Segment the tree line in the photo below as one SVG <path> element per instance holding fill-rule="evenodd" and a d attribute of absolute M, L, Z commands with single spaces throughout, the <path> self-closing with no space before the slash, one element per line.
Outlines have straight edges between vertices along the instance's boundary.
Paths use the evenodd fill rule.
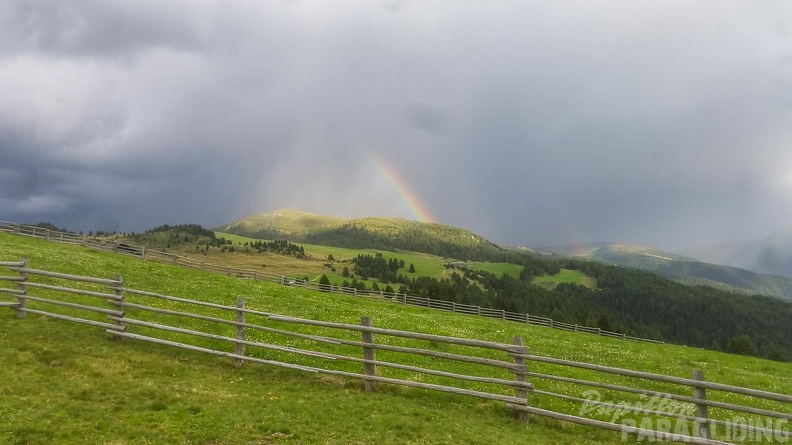
<path fill-rule="evenodd" d="M 198 237 L 207 237 L 213 239 L 217 238 L 214 231 L 205 228 L 198 224 L 187 224 L 171 225 L 165 224 L 145 231 L 146 234 L 164 232 L 184 233 Z"/>
<path fill-rule="evenodd" d="M 262 241 L 258 241 L 250 243 L 245 241 L 244 246 L 248 246 L 257 251 L 258 253 L 271 252 L 289 256 L 294 256 L 298 258 L 305 258 L 305 251 L 303 246 L 284 240 Z"/>
<path fill-rule="evenodd" d="M 361 254 L 352 259 L 354 273 L 363 280 L 367 280 L 370 278 L 376 279 L 383 283 L 395 282 L 408 283 L 409 281 L 405 275 L 397 273 L 406 267 L 404 260 L 398 260 L 394 258 L 385 259 L 382 254 L 378 252 L 374 255 L 365 255 Z M 414 264 L 410 263 L 408 270 L 409 273 L 417 273 Z"/>
<path fill-rule="evenodd" d="M 371 249 L 391 251 L 399 249 L 416 252 L 421 252 L 448 258 L 455 258 L 463 260 L 500 262 L 515 262 L 524 256 L 521 254 L 503 249 L 485 240 L 471 240 L 462 242 L 461 238 L 472 235 L 454 228 L 439 226 L 427 229 L 426 225 L 414 224 L 408 224 L 399 228 L 398 237 L 391 233 L 376 231 L 350 223 L 339 227 L 311 232 L 301 237 L 300 241 L 312 244 L 359 249 Z"/>
<path fill-rule="evenodd" d="M 508 274 L 497 275 L 486 271 L 465 269 L 453 272 L 449 278 L 414 277 L 389 280 L 399 293 L 546 317 L 562 322 L 597 327 L 613 332 L 685 345 L 781 360 L 792 360 L 792 303 L 771 297 L 736 294 L 706 286 L 690 286 L 677 283 L 648 272 L 595 262 L 568 259 L 546 260 L 529 258 L 524 260 L 522 272 L 516 278 Z M 580 271 L 597 279 L 597 288 L 570 283 L 561 283 L 550 289 L 532 284 L 533 277 L 556 273 L 563 268 Z M 345 282 L 346 287 L 365 288 L 364 282 Z M 388 261 L 364 258 L 381 266 Z M 382 290 L 375 282 L 372 290 Z M 386 273 L 393 273 L 386 267 Z"/>

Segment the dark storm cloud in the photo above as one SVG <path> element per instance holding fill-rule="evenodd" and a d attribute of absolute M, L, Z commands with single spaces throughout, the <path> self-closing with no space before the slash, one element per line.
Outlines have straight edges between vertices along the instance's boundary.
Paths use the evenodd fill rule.
<path fill-rule="evenodd" d="M 672 247 L 736 238 L 760 238 L 790 223 L 792 201 L 792 2 L 772 1 L 759 3 L 663 1 L 549 2 L 348 1 L 330 4 L 309 0 L 274 2 L 163 1 L 113 2 L 78 0 L 61 2 L 7 1 L 0 8 L 0 219 L 32 222 L 45 220 L 79 230 L 141 230 L 164 223 L 195 222 L 212 227 L 248 214 L 288 207 L 338 216 L 415 216 L 378 169 L 377 161 L 391 168 L 439 222 L 466 227 L 498 242 L 535 245 L 608 240 Z"/>

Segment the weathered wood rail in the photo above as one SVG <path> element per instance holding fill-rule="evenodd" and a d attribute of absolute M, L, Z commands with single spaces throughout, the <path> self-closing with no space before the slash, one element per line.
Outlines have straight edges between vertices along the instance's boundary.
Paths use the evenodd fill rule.
<path fill-rule="evenodd" d="M 372 326 L 371 320 L 365 317 L 359 325 L 310 320 L 269 313 L 247 308 L 241 296 L 233 306 L 199 301 L 125 287 L 121 277 L 106 279 L 72 275 L 30 268 L 24 260 L 17 262 L 5 262 L 0 264 L 19 275 L 0 277 L 15 282 L 17 286 L 60 294 L 62 298 L 49 298 L 31 295 L 18 289 L 2 288 L 0 292 L 15 296 L 18 301 L 1 304 L 16 310 L 19 318 L 34 314 L 104 328 L 113 338 L 127 338 L 232 358 L 239 367 L 246 361 L 365 380 L 367 390 L 373 390 L 377 382 L 420 388 L 504 402 L 512 406 L 525 406 L 526 398 L 498 391 L 497 386 L 510 391 L 516 388 L 525 394 L 531 383 L 505 378 L 463 374 L 402 363 L 378 360 L 375 351 L 379 349 L 401 353 L 432 357 L 449 361 L 460 361 L 517 372 L 522 368 L 510 361 L 442 352 L 429 349 L 389 345 L 381 341 L 381 337 L 393 337 L 464 346 L 507 353 L 529 353 L 525 346 L 396 330 Z M 363 365 L 361 373 L 323 367 L 319 364 L 308 365 L 261 358 L 248 353 L 251 348 L 270 350 L 322 360 L 351 362 Z M 307 340 L 326 346 L 354 346 L 361 349 L 360 356 L 301 348 L 249 339 L 251 331 Z M 441 377 L 451 380 L 489 384 L 496 387 L 489 391 L 382 376 L 378 368 L 388 368 Z M 233 327 L 235 335 L 229 336 L 174 325 L 148 320 L 148 314 L 162 315 Z M 298 331 L 274 327 L 273 324 L 315 326 L 359 333 L 362 341 L 338 337 L 302 333 Z M 235 345 L 233 352 L 167 339 L 148 332 L 165 332 L 183 334 L 195 338 L 218 340 Z M 44 277 L 106 286 L 105 292 L 29 281 L 29 277 Z M 104 304 L 95 305 L 63 299 L 64 294 L 100 299 Z M 227 318 L 196 313 L 197 306 L 224 311 L 233 315 Z M 176 310 L 151 304 L 155 300 L 180 303 L 193 310 Z M 106 320 L 58 312 L 57 307 L 106 316 Z M 146 334 L 129 331 L 134 327 L 147 328 Z M 130 296 L 144 297 L 142 301 L 129 301 Z M 32 308 L 29 303 L 39 303 L 38 307 Z M 257 316 L 259 323 L 250 321 Z"/>
<path fill-rule="evenodd" d="M 532 354 L 519 336 L 511 344 L 377 327 L 366 316 L 357 324 L 308 319 L 250 309 L 243 297 L 236 297 L 235 304 L 220 304 L 138 290 L 125 285 L 121 276 L 110 279 L 73 275 L 31 268 L 24 260 L 0 262 L 0 306 L 14 310 L 19 319 L 32 314 L 103 328 L 113 339 L 130 339 L 233 359 L 237 368 L 247 362 L 363 380 L 365 391 L 373 391 L 380 382 L 502 402 L 526 421 L 531 414 L 637 436 L 641 438 L 701 444 L 725 444 L 748 439 L 784 443 L 792 436 L 786 422 L 792 421 L 791 395 L 706 381 L 702 371 L 695 370 L 691 378 L 643 372 Z M 568 393 L 568 386 L 600 389 L 620 401 L 605 401 Z M 443 369 L 442 365 L 455 362 L 479 365 L 474 373 Z M 728 414 L 760 416 L 757 421 L 738 423 Z M 396 353 L 404 361 L 377 359 L 377 351 Z M 646 403 L 647 397 L 673 402 L 674 406 Z M 435 350 L 438 343 L 464 350 L 451 352 Z M 596 377 L 585 379 L 568 373 L 580 369 Z M 614 412 L 635 417 L 604 420 Z M 567 412 L 564 402 L 578 409 L 577 414 Z M 432 366 L 416 361 L 416 357 L 427 357 Z M 551 372 L 531 369 L 545 365 Z M 426 381 L 417 375 L 429 376 L 437 381 Z M 613 375 L 625 381 L 613 384 Z M 299 346 L 292 343 L 295 338 L 302 342 Z M 410 342 L 393 343 L 401 338 Z M 612 378 L 597 378 L 601 373 Z M 661 391 L 653 382 L 664 385 Z"/>
<path fill-rule="evenodd" d="M 612 338 L 653 343 L 664 343 L 661 341 L 631 336 L 621 333 L 607 331 L 599 328 L 561 322 L 545 317 L 435 299 L 398 293 L 371 291 L 333 285 L 323 285 L 297 278 L 262 273 L 258 271 L 213 264 L 202 260 L 146 248 L 147 247 L 96 239 L 88 236 L 52 231 L 39 227 L 0 221 L 0 231 L 25 236 L 76 245 L 138 257 L 145 260 L 150 260 L 244 279 L 264 281 L 285 285 L 302 287 L 326 292 L 379 299 L 396 303 L 430 309 L 492 318 L 574 332 L 598 335 Z"/>

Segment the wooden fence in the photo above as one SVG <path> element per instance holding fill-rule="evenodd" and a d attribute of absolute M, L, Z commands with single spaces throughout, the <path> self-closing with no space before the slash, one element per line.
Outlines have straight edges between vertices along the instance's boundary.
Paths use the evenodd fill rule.
<path fill-rule="evenodd" d="M 702 371 L 694 371 L 692 378 L 642 372 L 531 354 L 518 336 L 512 344 L 375 327 L 367 316 L 356 324 L 306 319 L 256 310 L 247 306 L 244 298 L 238 296 L 234 305 L 202 301 L 138 290 L 125 285 L 121 276 L 110 279 L 87 277 L 34 269 L 24 260 L 0 262 L 0 299 L 5 295 L 14 301 L 0 300 L 0 306 L 13 309 L 19 319 L 32 314 L 99 327 L 115 339 L 126 338 L 230 358 L 239 367 L 248 362 L 364 380 L 365 391 L 373 391 L 378 382 L 445 392 L 503 402 L 523 419 L 532 414 L 646 438 L 701 444 L 727 444 L 729 440 L 743 441 L 746 437 L 786 443 L 792 435 L 785 423 L 792 420 L 790 395 L 705 381 Z M 620 402 L 611 402 L 570 394 L 570 387 L 597 388 Z M 451 363 L 475 365 L 476 372 L 443 371 L 442 365 Z M 613 412 L 643 416 L 639 425 L 636 419 L 607 419 Z M 738 423 L 729 414 L 762 416 L 758 421 Z M 677 404 L 669 408 L 668 404 L 646 403 L 646 396 Z M 439 343 L 456 348 L 453 352 L 436 350 Z M 402 359 L 378 360 L 377 352 Z M 328 365 L 340 363 L 355 364 L 359 369 Z M 580 378 L 580 371 L 595 376 L 590 379 Z M 428 382 L 421 375 L 440 380 Z M 742 436 L 734 438 L 738 427 Z M 403 374 L 385 376 L 392 371 Z"/>
<path fill-rule="evenodd" d="M 620 339 L 654 343 L 665 343 L 657 340 L 630 336 L 593 327 L 556 321 L 551 318 L 533 315 L 458 303 L 449 301 L 382 291 L 377 292 L 333 285 L 323 285 L 298 278 L 292 278 L 279 275 L 263 274 L 258 271 L 218 265 L 192 258 L 124 243 L 102 240 L 87 236 L 53 231 L 39 227 L 0 221 L 0 231 L 20 235 L 39 238 L 134 256 L 146 260 L 151 260 L 244 279 L 266 281 L 283 285 L 296 286 L 332 293 L 377 298 L 397 303 L 431 309 L 499 319 L 580 333 L 586 333 Z"/>

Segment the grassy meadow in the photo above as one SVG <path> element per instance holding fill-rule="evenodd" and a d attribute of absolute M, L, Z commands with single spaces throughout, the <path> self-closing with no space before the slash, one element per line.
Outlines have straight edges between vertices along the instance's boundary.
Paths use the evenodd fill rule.
<path fill-rule="evenodd" d="M 572 283 L 586 286 L 593 289 L 597 287 L 597 282 L 596 278 L 587 275 L 577 270 L 562 269 L 558 274 L 536 277 L 532 281 L 534 284 L 551 287 L 555 287 L 556 284 L 563 283 Z"/>
<path fill-rule="evenodd" d="M 385 258 L 394 258 L 405 262 L 405 267 L 398 272 L 408 277 L 427 276 L 440 279 L 446 277 L 452 272 L 445 268 L 443 264 L 454 260 L 417 252 L 394 252 L 371 249 L 355 249 L 298 243 L 303 247 L 308 258 L 300 259 L 273 253 L 257 253 L 250 248 L 246 253 L 244 243 L 252 243 L 260 240 L 222 232 L 215 232 L 218 238 L 222 237 L 233 242 L 236 252 L 222 252 L 218 249 L 210 249 L 206 256 L 198 252 L 192 251 L 193 247 L 181 247 L 180 254 L 196 258 L 200 257 L 209 262 L 260 271 L 265 274 L 282 275 L 294 278 L 308 277 L 310 281 L 318 281 L 322 274 L 326 274 L 332 283 L 339 285 L 344 281 L 352 280 L 342 276 L 343 267 L 353 268 L 351 260 L 359 255 L 375 255 L 380 252 Z M 361 280 L 369 287 L 375 282 L 371 279 Z M 334 264 L 335 273 L 324 266 L 329 263 Z M 485 268 L 498 263 L 476 263 Z M 408 272 L 410 263 L 414 265 L 416 273 Z M 515 265 L 507 265 L 518 270 L 522 267 Z M 331 254 L 335 261 L 327 260 Z"/>
<path fill-rule="evenodd" d="M 193 243 L 187 243 L 170 248 L 162 247 L 153 247 L 157 250 L 161 250 L 218 265 L 257 271 L 261 274 L 299 279 L 306 278 L 312 282 L 317 282 L 324 273 L 333 285 L 339 285 L 353 278 L 342 276 L 343 267 L 347 267 L 354 274 L 351 260 L 359 255 L 371 255 L 382 254 L 386 259 L 391 258 L 404 261 L 405 267 L 397 272 L 411 278 L 426 276 L 439 279 L 447 278 L 456 270 L 446 268 L 444 264 L 459 260 L 452 258 L 446 258 L 424 253 L 401 251 L 394 252 L 371 249 L 357 249 L 297 243 L 305 249 L 306 259 L 270 252 L 259 253 L 253 249 L 244 246 L 261 240 L 224 232 L 215 232 L 216 236 L 231 241 L 235 252 L 224 252 L 218 248 L 210 248 L 206 254 Z M 596 288 L 596 279 L 575 271 L 564 270 L 560 274 L 537 278 L 536 283 L 552 286 L 559 282 L 571 282 Z M 510 263 L 473 262 L 468 265 L 472 269 L 490 272 L 499 276 L 505 273 L 515 277 L 519 276 L 524 266 Z M 370 288 L 375 281 L 383 288 L 385 284 L 372 279 L 363 280 L 356 278 Z M 415 265 L 415 273 L 409 273 L 409 264 Z M 119 235 L 110 235 L 109 239 L 119 239 Z M 334 271 L 327 267 L 328 263 L 333 265 Z M 160 244 L 165 245 L 165 237 Z M 333 262 L 327 259 L 333 256 Z"/>
<path fill-rule="evenodd" d="M 231 360 L 127 339 L 113 342 L 101 329 L 30 314 L 23 320 L 16 319 L 12 310 L 0 307 L 0 425 L 0 443 L 19 444 L 225 444 L 269 444 L 292 443 L 327 444 L 470 444 L 501 443 L 552 444 L 623 444 L 620 434 L 536 417 L 529 424 L 514 419 L 502 403 L 381 384 L 375 393 L 363 393 L 362 382 L 250 363 L 236 370 Z M 520 335 L 535 354 L 689 378 L 693 369 L 703 369 L 708 380 L 792 394 L 792 364 L 670 345 L 647 344 L 573 333 L 522 324 L 410 307 L 376 300 L 321 293 L 263 282 L 245 281 L 108 253 L 0 233 L 0 262 L 28 258 L 32 268 L 108 278 L 121 274 L 127 287 L 233 306 L 237 296 L 245 296 L 249 308 L 300 317 L 358 324 L 361 316 L 371 316 L 374 326 L 504 342 Z M 638 380 L 532 362 L 531 371 L 637 386 Z M 469 364 L 447 363 L 426 357 L 406 356 L 412 366 L 440 367 L 447 371 L 510 378 L 508 373 Z M 528 397 L 532 405 L 576 415 L 581 406 L 534 394 Z M 464 347 L 377 336 L 377 341 L 454 352 L 471 352 Z M 535 379 L 535 388 L 581 396 L 586 387 Z M 291 357 L 294 362 L 358 372 L 362 364 L 327 362 L 315 358 Z M 443 378 L 378 367 L 380 375 L 446 384 Z M 231 327 L 211 326 L 200 320 L 183 320 L 180 326 L 233 336 Z M 128 315 L 151 321 L 175 323 L 176 317 L 132 311 Z M 213 340 L 197 339 L 195 345 L 232 350 L 234 346 Z M 304 327 L 305 332 L 343 337 L 346 331 Z M 327 346 L 289 339 L 286 345 L 324 350 Z M 285 353 L 253 350 L 254 356 L 286 360 Z M 687 389 L 650 382 L 646 387 L 684 393 Z M 405 361 L 405 356 L 378 351 L 377 359 Z M 483 390 L 498 390 L 484 384 L 468 382 L 461 387 Z M 160 302 L 161 307 L 184 310 L 180 303 Z M 602 393 L 605 400 L 625 397 L 622 393 Z M 506 360 L 502 353 L 490 351 L 481 355 Z M 256 340 L 275 341 L 271 334 L 260 333 Z M 30 289 L 30 295 L 50 296 L 51 292 Z M 790 411 L 770 402 L 756 406 Z M 187 337 L 162 333 L 162 337 L 182 341 Z M 129 332 L 151 334 L 146 329 L 131 326 Z M 218 310 L 204 308 L 207 315 L 222 316 Z M 709 398 L 736 400 L 713 392 Z M 338 353 L 361 354 L 351 347 Z M 11 301 L 11 297 L 0 294 L 0 301 Z M 90 296 L 72 300 L 90 302 Z M 725 415 L 713 409 L 711 416 Z M 30 307 L 45 307 L 30 301 Z"/>
<path fill-rule="evenodd" d="M 485 271 L 493 273 L 498 276 L 504 275 L 504 273 L 518 278 L 523 269 L 523 266 L 515 264 L 509 263 L 476 262 L 468 264 L 468 267 L 472 269 Z"/>

